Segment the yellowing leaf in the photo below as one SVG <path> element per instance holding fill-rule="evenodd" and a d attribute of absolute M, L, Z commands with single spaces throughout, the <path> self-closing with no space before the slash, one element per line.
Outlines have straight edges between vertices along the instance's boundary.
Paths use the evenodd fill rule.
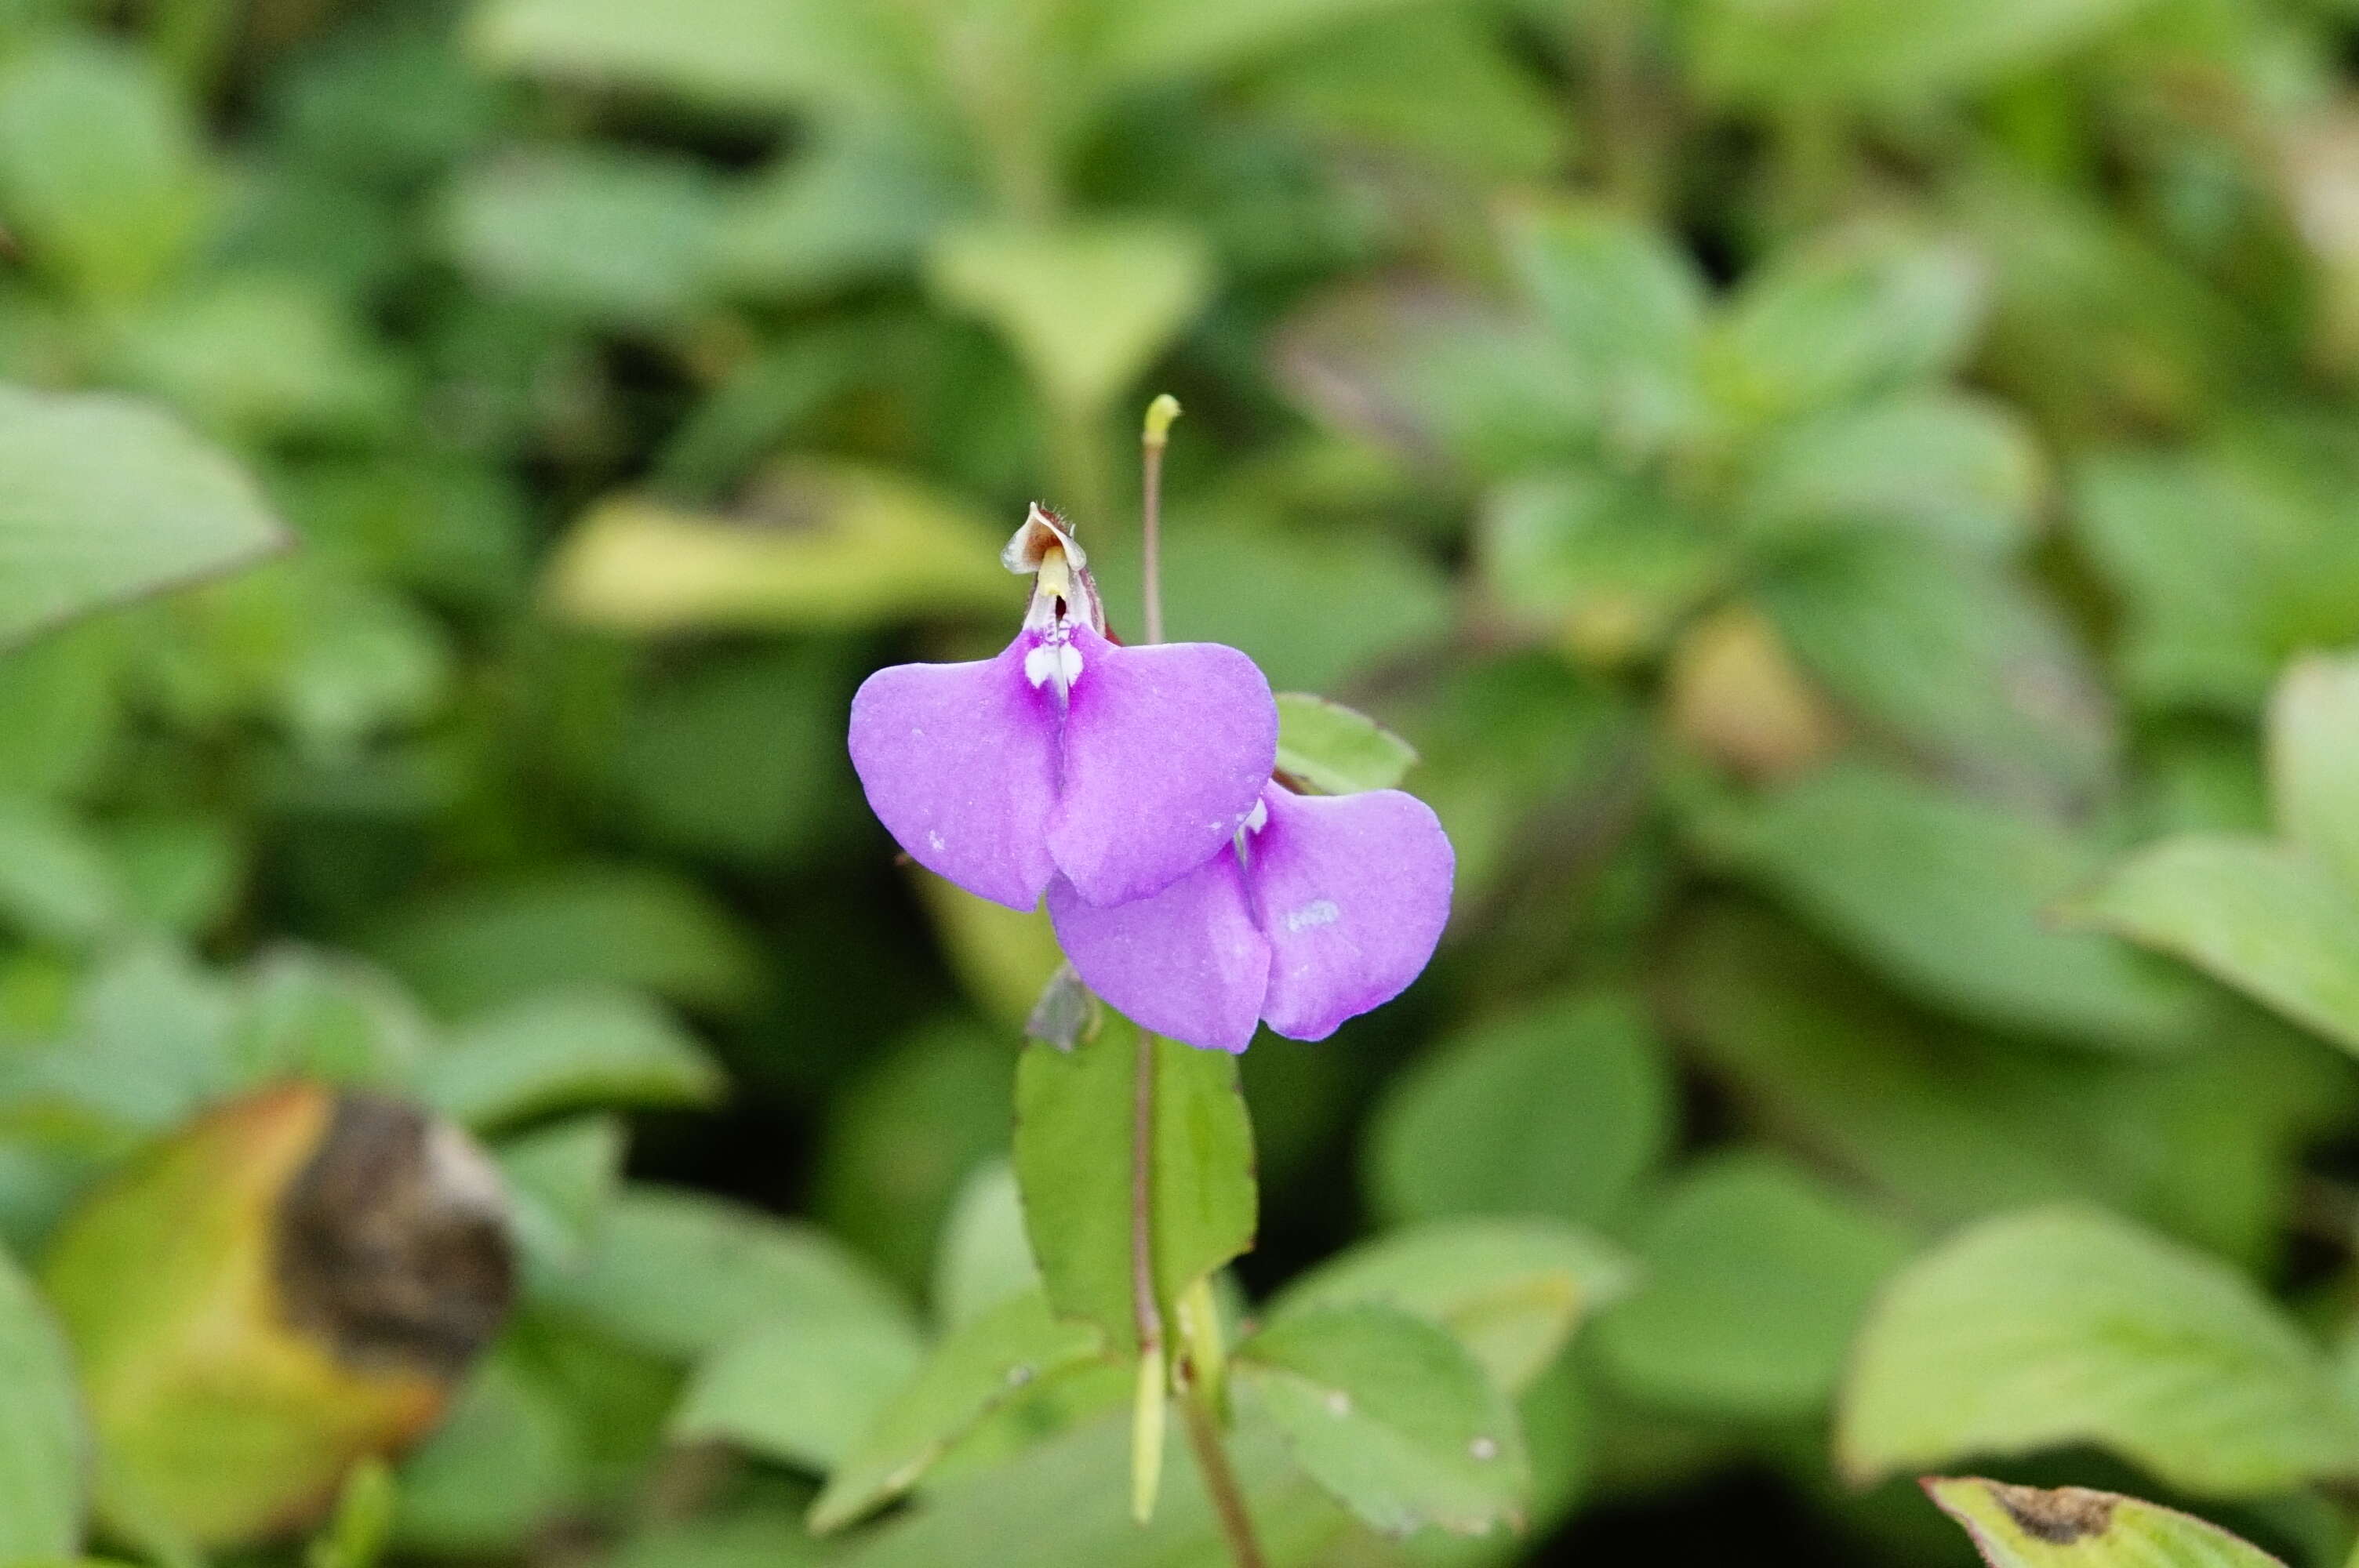
<path fill-rule="evenodd" d="M 723 628 L 772 630 L 864 625 L 907 616 L 1006 609 L 1012 622 L 1021 593 L 996 561 L 1001 534 L 981 513 L 910 481 L 844 466 L 804 462 L 784 469 L 761 488 L 747 515 L 729 517 L 677 509 L 649 496 L 617 495 L 594 507 L 560 547 L 549 569 L 547 592 L 559 613 L 575 622 L 620 631 L 658 633 Z"/>

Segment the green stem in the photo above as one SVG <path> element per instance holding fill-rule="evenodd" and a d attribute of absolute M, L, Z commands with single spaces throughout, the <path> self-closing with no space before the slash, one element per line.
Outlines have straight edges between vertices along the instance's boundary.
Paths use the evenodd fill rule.
<path fill-rule="evenodd" d="M 1200 1389 L 1190 1389 L 1180 1399 L 1183 1420 L 1204 1486 L 1230 1557 L 1236 1568 L 1266 1568 L 1266 1560 L 1259 1544 L 1237 1476 L 1230 1462 L 1211 1411 Z"/>
<path fill-rule="evenodd" d="M 1140 1359 L 1133 1429 L 1133 1515 L 1141 1524 L 1151 1517 L 1159 1484 L 1166 1386 L 1163 1319 L 1157 1298 L 1154 1267 L 1152 1184 L 1157 1036 L 1139 1029 L 1136 1057 L 1131 1195 L 1131 1258 L 1135 1315 Z"/>
<path fill-rule="evenodd" d="M 1163 622 L 1159 579 L 1159 524 L 1162 462 L 1170 427 L 1181 411 L 1177 399 L 1168 393 L 1155 397 L 1147 409 L 1142 429 L 1142 563 L 1145 638 L 1147 644 L 1163 641 Z"/>

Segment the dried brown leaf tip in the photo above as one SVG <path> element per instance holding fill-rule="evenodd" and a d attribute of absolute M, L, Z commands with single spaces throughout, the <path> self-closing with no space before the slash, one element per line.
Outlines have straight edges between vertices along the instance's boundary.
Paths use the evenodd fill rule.
<path fill-rule="evenodd" d="M 2013 1521 L 2027 1534 L 2052 1544 L 2067 1545 L 2091 1535 L 2101 1533 L 2110 1525 L 2117 1498 L 2113 1495 L 2076 1487 L 2048 1489 L 1989 1481 L 1988 1491 Z"/>

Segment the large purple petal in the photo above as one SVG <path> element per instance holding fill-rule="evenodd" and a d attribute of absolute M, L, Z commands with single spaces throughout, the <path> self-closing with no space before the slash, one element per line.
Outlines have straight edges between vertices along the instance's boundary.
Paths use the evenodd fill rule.
<path fill-rule="evenodd" d="M 1060 944 L 1082 980 L 1104 1000 L 1142 1027 L 1202 1048 L 1243 1052 L 1252 1038 L 1262 1004 L 1269 962 L 1269 946 L 1255 924 L 1238 861 L 1233 852 L 1220 854 L 1151 897 L 1115 907 L 1093 906 L 1062 877 L 1050 883 L 1047 903 Z"/>
<path fill-rule="evenodd" d="M 1267 824 L 1248 840 L 1251 890 L 1273 955 L 1263 1016 L 1277 1033 L 1297 1039 L 1323 1039 L 1345 1020 L 1390 1000 L 1412 981 L 1430 959 L 1449 915 L 1454 863 L 1453 850 L 1432 811 L 1410 795 L 1391 789 L 1336 797 L 1299 796 L 1273 787 L 1264 797 L 1270 810 Z"/>
<path fill-rule="evenodd" d="M 853 700 L 849 741 L 852 760 L 875 813 L 911 858 L 971 892 L 1021 910 L 1033 909 L 1053 873 L 1046 827 L 1056 796 L 1057 729 L 1053 693 L 1027 680 L 1023 659 L 1037 640 L 1027 633 L 989 662 L 901 665 L 878 670 L 863 684 Z"/>
<path fill-rule="evenodd" d="M 1071 645 L 1081 657 L 1064 730 L 1060 794 L 1047 830 L 1056 864 L 1085 901 L 1101 905 L 1121 905 L 1159 892 L 1224 848 L 1253 807 L 1275 762 L 1277 716 L 1266 680 L 1248 657 L 1234 649 L 1211 643 L 1117 647 L 1083 625 L 1074 627 Z"/>

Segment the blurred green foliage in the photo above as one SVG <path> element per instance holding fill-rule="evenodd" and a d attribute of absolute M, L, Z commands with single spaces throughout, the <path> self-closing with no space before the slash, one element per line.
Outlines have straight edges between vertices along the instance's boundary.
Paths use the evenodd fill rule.
<path fill-rule="evenodd" d="M 1401 1001 L 1310 1047 L 1264 1037 L 1241 1063 L 1252 1179 L 1223 1062 L 1169 1062 L 1162 1077 L 1241 1182 L 1159 1260 L 1171 1300 L 1234 1256 L 1258 1180 L 1258 1238 L 1213 1292 L 1236 1331 L 1237 1463 L 1272 1562 L 1328 1567 L 1537 1561 L 1971 1563 L 1973 1546 L 1893 1475 L 1972 1465 L 2192 1502 L 2299 1565 L 2343 1563 L 2359 1518 L 2359 5 L 2308 0 L 0 0 L 0 1563 L 135 1549 L 179 1568 L 193 1543 L 85 1533 L 87 1421 L 37 1281 L 61 1223 L 128 1154 L 223 1098 L 290 1076 L 406 1093 L 484 1139 L 510 1191 L 523 1302 L 422 1448 L 349 1483 L 317 1563 L 1207 1565 L 1224 1560 L 1194 1465 L 1175 1443 L 1154 1523 L 1126 1518 L 1127 1278 L 1027 1239 L 1016 1195 L 1071 1178 L 1044 1226 L 1120 1229 L 1128 1081 L 1107 1057 L 1018 1061 L 1018 1026 L 1057 958 L 1045 927 L 897 868 L 842 755 L 845 703 L 870 667 L 996 647 L 1022 600 L 994 553 L 1036 494 L 1076 518 L 1118 627 L 1137 627 L 1134 421 L 1151 392 L 1178 394 L 1162 576 L 1172 632 L 1243 646 L 1274 681 L 1376 716 L 1288 698 L 1315 783 L 1404 781 L 1439 811 L 1461 855 L 1454 922 L 1432 972 Z M 2005 1562 L 2051 1562 L 2002 1488 L 1935 1492 Z M 2201 1562 L 2251 1561 L 2174 1514 L 2125 1504 L 2123 1530 Z"/>

